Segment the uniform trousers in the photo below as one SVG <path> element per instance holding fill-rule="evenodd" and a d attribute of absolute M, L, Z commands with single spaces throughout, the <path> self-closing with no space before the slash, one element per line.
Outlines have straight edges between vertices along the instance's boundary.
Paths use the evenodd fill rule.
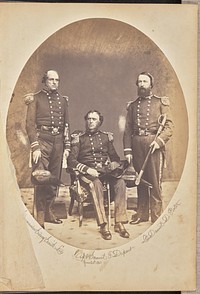
<path fill-rule="evenodd" d="M 64 144 L 63 146 L 63 134 L 52 135 L 48 132 L 43 132 L 41 131 L 38 137 L 38 141 L 40 146 L 41 152 L 41 157 L 39 160 L 38 164 L 33 164 L 33 171 L 38 170 L 46 170 L 50 171 L 51 175 L 56 178 L 60 179 L 62 160 Z M 45 218 L 49 218 L 49 209 L 53 202 L 57 194 L 58 186 L 45 184 L 45 185 L 35 185 L 36 208 L 37 212 L 40 211 L 44 211 Z"/>
<path fill-rule="evenodd" d="M 145 180 L 152 184 L 153 188 L 150 188 L 144 185 L 140 184 L 137 188 L 138 197 L 137 210 L 138 217 L 146 221 L 150 220 L 149 219 L 149 211 L 150 209 L 151 221 L 152 223 L 156 221 L 162 212 L 162 185 L 161 187 L 162 180 L 164 161 L 164 153 L 162 149 L 157 149 L 150 156 L 144 171 L 143 178 Z M 136 170 L 139 173 L 143 164 L 149 149 L 149 146 L 154 139 L 156 135 L 142 136 L 137 135 L 133 137 L 132 145 L 133 151 L 133 163 Z"/>
<path fill-rule="evenodd" d="M 97 225 L 100 226 L 106 224 L 107 222 L 104 205 L 104 192 L 103 185 L 102 181 L 98 178 L 94 178 L 90 176 L 84 176 L 81 176 L 80 181 L 81 185 L 89 191 L 92 197 L 93 202 L 96 215 Z M 129 221 L 128 220 L 126 212 L 127 205 L 126 192 L 126 187 L 125 183 L 123 179 L 117 179 L 109 177 L 105 180 L 108 180 L 110 187 L 111 199 L 113 199 L 115 204 L 114 205 L 115 210 L 114 211 L 115 223 L 119 222 L 123 223 L 127 223 Z"/>

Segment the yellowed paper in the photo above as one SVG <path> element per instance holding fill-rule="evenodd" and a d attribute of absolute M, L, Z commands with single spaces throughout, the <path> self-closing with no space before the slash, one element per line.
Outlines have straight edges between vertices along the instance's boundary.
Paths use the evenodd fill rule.
<path fill-rule="evenodd" d="M 196 286 L 196 208 L 197 182 L 197 49 L 197 6 L 193 5 L 73 4 L 43 4 L 1 3 L 0 8 L 0 39 L 1 43 L 0 56 L 1 63 L 0 94 L 1 104 L 0 115 L 0 157 L 1 180 L 0 184 L 1 210 L 1 248 L 0 290 L 82 290 L 120 290 L 143 291 L 180 290 L 185 291 L 194 290 Z M 44 231 L 31 215 L 31 208 L 25 205 L 26 199 L 21 196 L 27 188 L 31 189 L 28 164 L 29 158 L 29 146 L 25 130 L 26 107 L 23 100 L 25 94 L 38 91 L 41 86 L 40 81 L 45 70 L 53 67 L 59 71 L 61 79 L 61 92 L 69 97 L 71 129 L 79 129 L 84 127 L 83 115 L 91 108 L 99 108 L 104 114 L 104 130 L 114 132 L 117 149 L 122 157 L 122 143 L 123 123 L 126 112 L 126 103 L 136 97 L 136 88 L 135 81 L 138 73 L 146 70 L 151 72 L 155 79 L 155 94 L 162 96 L 169 96 L 175 123 L 174 137 L 167 147 L 167 167 L 163 184 L 165 210 L 157 222 L 146 227 L 130 227 L 131 238 L 125 241 L 114 235 L 112 243 L 97 238 L 98 232 L 94 221 L 85 228 L 79 228 L 76 218 L 67 217 L 62 226 L 56 228 L 49 225 Z M 68 188 L 64 186 L 60 191 L 65 194 Z M 87 235 L 83 237 L 86 229 Z"/>

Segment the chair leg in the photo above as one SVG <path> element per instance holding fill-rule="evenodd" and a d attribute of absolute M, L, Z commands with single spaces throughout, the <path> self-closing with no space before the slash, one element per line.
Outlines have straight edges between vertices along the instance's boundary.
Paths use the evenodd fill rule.
<path fill-rule="evenodd" d="M 74 206 L 74 202 L 75 200 L 74 195 L 70 195 L 70 199 L 71 198 L 69 207 L 68 212 L 71 217 L 72 215 L 72 211 Z"/>
<path fill-rule="evenodd" d="M 32 215 L 35 219 L 37 217 L 36 206 L 36 186 L 34 186 L 33 191 L 34 191 L 33 194 L 33 202 L 32 211 Z"/>
<path fill-rule="evenodd" d="M 83 226 L 82 225 L 83 217 L 83 202 L 78 202 L 78 206 L 79 220 L 79 227 Z"/>

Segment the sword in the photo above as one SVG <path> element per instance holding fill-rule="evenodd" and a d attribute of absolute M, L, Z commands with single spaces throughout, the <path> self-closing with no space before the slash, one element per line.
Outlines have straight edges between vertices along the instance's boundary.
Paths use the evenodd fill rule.
<path fill-rule="evenodd" d="M 145 166 L 146 168 L 147 163 L 152 151 L 153 147 L 152 145 L 151 147 L 150 147 L 143 164 L 141 169 L 135 181 L 135 185 L 137 186 L 139 185 L 144 172 Z M 154 140 L 158 139 L 157 138 L 160 134 L 163 129 L 166 122 L 166 114 L 161 114 L 158 119 L 159 125 L 160 125 L 158 129 L 155 137 Z"/>

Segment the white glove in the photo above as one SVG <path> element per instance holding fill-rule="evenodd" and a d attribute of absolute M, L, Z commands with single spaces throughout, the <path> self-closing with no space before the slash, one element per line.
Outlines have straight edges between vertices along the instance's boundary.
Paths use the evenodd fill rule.
<path fill-rule="evenodd" d="M 130 165 L 133 159 L 133 155 L 132 154 L 129 154 L 125 155 L 125 157 L 126 161 L 127 160 Z"/>
<path fill-rule="evenodd" d="M 63 168 L 67 168 L 67 159 L 69 155 L 69 150 L 67 150 L 65 149 L 63 153 L 62 167 Z"/>
<path fill-rule="evenodd" d="M 160 149 L 160 148 L 159 144 L 155 141 L 154 141 L 150 144 L 150 148 L 152 148 L 151 154 L 153 154 L 156 149 Z"/>
<path fill-rule="evenodd" d="M 96 169 L 90 168 L 88 168 L 87 173 L 92 176 L 94 177 L 98 177 L 99 175 L 99 174 Z"/>
<path fill-rule="evenodd" d="M 41 150 L 37 150 L 33 151 L 33 155 L 32 153 L 33 159 L 33 161 L 36 165 L 38 161 L 41 156 Z"/>

